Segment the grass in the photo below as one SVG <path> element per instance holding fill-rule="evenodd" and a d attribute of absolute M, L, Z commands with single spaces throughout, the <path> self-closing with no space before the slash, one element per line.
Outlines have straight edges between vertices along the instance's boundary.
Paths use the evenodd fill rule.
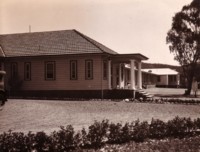
<path fill-rule="evenodd" d="M 151 94 L 156 95 L 154 96 L 164 97 L 168 97 L 172 98 L 172 97 L 185 99 L 190 98 L 194 98 L 194 93 L 195 92 L 191 91 L 191 95 L 185 96 L 184 95 L 186 89 L 180 88 L 149 88 L 147 89 L 143 89 L 146 91 Z M 198 99 L 200 96 L 200 91 L 198 91 L 197 93 Z"/>
<path fill-rule="evenodd" d="M 70 124 L 76 129 L 74 130 L 79 130 L 90 125 L 96 120 L 100 121 L 104 119 L 108 119 L 111 122 L 115 123 L 120 122 L 124 123 L 127 122 L 131 122 L 139 118 L 142 122 L 144 120 L 151 121 L 152 118 L 159 119 L 165 121 L 173 119 L 175 116 L 184 117 L 191 117 L 192 119 L 200 117 L 200 112 L 199 110 L 200 106 L 194 105 L 159 104 L 139 103 L 127 103 L 123 101 L 119 102 L 107 101 L 71 101 L 35 100 L 31 100 L 9 99 L 4 108 L 0 113 L 0 133 L 8 131 L 10 129 L 17 132 L 25 132 L 31 131 L 35 132 L 40 131 L 44 131 L 48 133 L 59 129 L 59 126 L 66 126 Z"/>

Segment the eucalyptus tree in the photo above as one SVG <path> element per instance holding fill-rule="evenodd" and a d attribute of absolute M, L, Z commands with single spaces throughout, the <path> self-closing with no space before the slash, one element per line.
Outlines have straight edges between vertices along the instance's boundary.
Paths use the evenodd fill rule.
<path fill-rule="evenodd" d="M 193 78 L 196 77 L 197 73 L 198 73 L 196 68 L 197 68 L 198 63 L 200 60 L 200 0 L 193 0 L 189 5 L 185 5 L 180 12 L 176 13 L 172 21 L 172 26 L 170 30 L 168 31 L 166 40 L 169 45 L 170 52 L 174 54 L 174 59 L 178 61 L 182 67 L 183 68 L 183 72 L 187 81 L 187 88 L 186 95 L 190 94 L 191 90 L 192 82 Z"/>

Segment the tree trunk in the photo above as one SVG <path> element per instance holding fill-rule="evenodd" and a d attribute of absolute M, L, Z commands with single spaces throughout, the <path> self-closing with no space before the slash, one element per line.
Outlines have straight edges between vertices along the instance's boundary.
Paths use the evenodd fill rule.
<path fill-rule="evenodd" d="M 192 84 L 193 77 L 191 78 L 189 78 L 187 86 L 187 91 L 186 89 L 185 95 L 190 95 L 191 94 Z"/>
<path fill-rule="evenodd" d="M 188 76 L 187 79 L 188 80 L 187 89 L 185 93 L 185 95 L 190 95 L 191 93 L 192 88 L 192 84 L 195 73 L 196 65 L 195 64 L 191 64 L 191 67 L 189 68 L 187 76 Z"/>

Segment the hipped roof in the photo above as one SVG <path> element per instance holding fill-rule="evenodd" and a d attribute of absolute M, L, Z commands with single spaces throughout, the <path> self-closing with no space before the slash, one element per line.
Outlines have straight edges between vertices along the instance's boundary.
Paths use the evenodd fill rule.
<path fill-rule="evenodd" d="M 64 30 L 60 31 L 38 32 L 31 33 L 9 34 L 4 35 L 0 35 L 0 57 L 20 57 L 33 56 L 56 55 L 73 55 L 80 54 L 100 54 L 105 53 L 115 60 L 126 60 L 131 59 L 144 60 L 148 59 L 148 58 L 139 53 L 133 54 L 119 54 L 102 44 L 83 34 L 75 30 Z"/>
<path fill-rule="evenodd" d="M 62 31 L 38 32 L 30 33 L 12 34 L 4 35 L 0 35 L 0 50 L 2 50 L 0 55 L 5 54 L 5 57 L 9 57 L 30 56 L 53 55 L 77 54 L 99 53 L 117 54 L 118 53 L 112 50 L 100 43 L 79 32 L 75 30 L 64 30 Z"/>

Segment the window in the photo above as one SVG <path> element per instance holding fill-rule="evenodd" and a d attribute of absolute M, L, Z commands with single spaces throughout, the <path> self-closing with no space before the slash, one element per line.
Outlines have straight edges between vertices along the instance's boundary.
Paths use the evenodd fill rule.
<path fill-rule="evenodd" d="M 17 63 L 13 62 L 12 64 L 11 62 L 11 78 L 16 78 L 18 75 L 18 67 Z"/>
<path fill-rule="evenodd" d="M 86 60 L 85 63 L 85 78 L 86 80 L 90 80 L 93 79 L 93 61 L 91 60 Z"/>
<path fill-rule="evenodd" d="M 108 69 L 107 61 L 103 61 L 103 79 L 106 80 L 107 79 Z"/>
<path fill-rule="evenodd" d="M 176 75 L 169 75 L 169 81 L 172 82 L 176 82 L 177 78 L 176 80 Z"/>
<path fill-rule="evenodd" d="M 77 61 L 75 60 L 71 60 L 70 63 L 70 79 L 73 80 L 77 80 Z"/>
<path fill-rule="evenodd" d="M 161 82 L 161 80 L 160 76 L 157 76 L 157 82 Z"/>
<path fill-rule="evenodd" d="M 31 63 L 29 62 L 25 62 L 24 65 L 24 80 L 28 81 L 31 80 Z"/>
<path fill-rule="evenodd" d="M 55 80 L 55 62 L 51 61 L 47 61 L 49 62 L 45 62 L 45 80 Z"/>

